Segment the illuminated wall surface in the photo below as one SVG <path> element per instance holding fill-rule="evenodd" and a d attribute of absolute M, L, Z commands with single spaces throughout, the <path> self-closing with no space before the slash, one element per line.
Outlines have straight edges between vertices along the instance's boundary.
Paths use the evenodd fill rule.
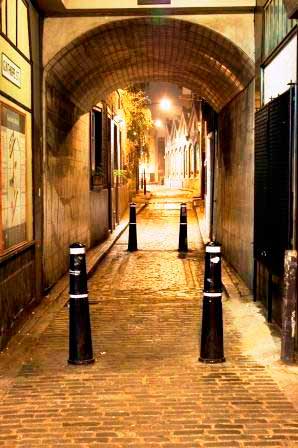
<path fill-rule="evenodd" d="M 290 41 L 264 69 L 264 104 L 268 103 L 273 98 L 274 98 L 288 90 L 290 82 L 297 82 L 297 36 L 295 35 Z"/>
<path fill-rule="evenodd" d="M 0 98 L 1 113 L 0 117 L 1 131 L 0 137 L 1 145 L 0 170 L 1 184 L 0 207 L 1 212 L 0 235 L 0 251 L 4 251 L 29 240 L 32 238 L 32 213 L 31 194 L 32 190 L 31 147 L 31 76 L 28 13 L 27 5 L 21 0 L 4 0 L 1 4 L 1 10 L 0 23 L 1 27 L 0 42 L 1 53 Z"/>

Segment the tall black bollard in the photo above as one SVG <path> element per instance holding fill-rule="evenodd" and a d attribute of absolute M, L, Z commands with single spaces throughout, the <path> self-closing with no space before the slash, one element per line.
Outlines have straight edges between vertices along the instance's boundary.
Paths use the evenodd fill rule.
<path fill-rule="evenodd" d="M 85 247 L 82 243 L 75 243 L 70 246 L 70 262 L 69 277 L 70 281 L 69 294 L 70 298 L 69 307 L 69 356 L 68 363 L 73 364 L 89 364 L 94 362 L 92 347 L 91 329 L 89 311 L 87 283 L 86 260 Z"/>
<path fill-rule="evenodd" d="M 143 190 L 145 197 L 147 192 L 146 187 L 146 178 L 144 175 L 144 190 Z"/>
<path fill-rule="evenodd" d="M 201 347 L 199 361 L 206 363 L 220 363 L 225 362 L 223 342 L 222 298 L 221 265 L 221 247 L 219 243 L 211 242 L 206 245 L 205 260 L 205 274 L 204 281 L 203 304 L 202 329 L 201 332 Z"/>
<path fill-rule="evenodd" d="M 136 219 L 136 204 L 131 202 L 130 207 L 129 230 L 128 251 L 136 251 L 137 249 L 137 238 Z"/>
<path fill-rule="evenodd" d="M 188 251 L 187 230 L 187 207 L 186 203 L 182 203 L 180 209 L 180 220 L 179 241 L 179 246 L 178 251 L 181 252 L 186 252 Z"/>

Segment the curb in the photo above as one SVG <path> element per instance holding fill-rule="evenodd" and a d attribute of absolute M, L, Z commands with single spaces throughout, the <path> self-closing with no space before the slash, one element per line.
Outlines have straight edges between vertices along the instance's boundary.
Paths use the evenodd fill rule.
<path fill-rule="evenodd" d="M 25 341 L 25 345 L 29 345 L 30 349 L 26 351 L 26 356 L 33 349 L 39 338 L 51 322 L 53 318 L 65 305 L 68 301 L 68 296 L 66 299 L 64 294 L 68 287 L 69 282 L 68 273 L 65 273 L 52 288 L 48 294 L 44 296 L 41 301 L 28 316 L 26 320 L 16 333 L 9 341 L 7 345 L 0 353 L 0 357 L 5 356 L 7 359 L 1 359 L 3 362 L 2 368 L 4 367 L 7 373 L 9 371 L 11 375 L 15 376 L 21 367 L 18 356 L 21 352 L 23 355 L 23 346 L 22 342 Z M 86 253 L 87 269 L 87 276 L 90 278 L 98 265 L 105 257 L 128 227 L 129 223 L 127 210 L 122 221 L 108 239 L 101 244 L 91 249 Z M 137 215 L 149 204 L 143 203 L 137 210 Z"/>
<path fill-rule="evenodd" d="M 87 275 L 89 279 L 92 276 L 96 269 L 98 265 L 105 257 L 120 237 L 125 231 L 128 227 L 129 223 L 127 220 L 127 222 L 119 224 L 115 230 L 106 241 L 87 252 Z M 142 212 L 144 208 L 149 204 L 146 202 L 137 207 L 137 212 L 136 210 L 137 215 Z M 89 257 L 92 260 L 88 260 Z M 95 255 L 92 254 L 95 253 Z"/>
<path fill-rule="evenodd" d="M 233 293 L 235 293 L 234 289 L 235 289 L 230 276 L 226 268 L 226 264 L 227 264 L 224 258 L 222 256 L 222 285 L 223 291 L 227 298 L 230 298 Z M 192 201 L 193 209 L 196 215 L 200 233 L 204 244 L 205 246 L 209 241 L 209 240 L 203 231 L 201 220 L 201 219 L 198 212 L 199 207 L 194 205 Z"/>

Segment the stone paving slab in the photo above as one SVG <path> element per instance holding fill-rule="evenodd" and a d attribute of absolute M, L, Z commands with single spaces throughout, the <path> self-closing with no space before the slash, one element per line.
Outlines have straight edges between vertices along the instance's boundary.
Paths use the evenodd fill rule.
<path fill-rule="evenodd" d="M 63 307 L 36 341 L 34 351 L 27 355 L 25 348 L 21 366 L 0 401 L 0 447 L 88 447 L 127 448 L 268 447 L 298 447 L 298 413 L 265 366 L 243 348 L 243 337 L 231 308 L 231 298 L 224 297 L 224 330 L 226 363 L 215 365 L 198 363 L 203 276 L 204 248 L 199 234 L 195 215 L 190 206 L 188 211 L 190 252 L 184 257 L 177 253 L 179 222 L 179 201 L 172 201 L 171 206 L 159 204 L 168 200 L 154 195 L 152 203 L 138 216 L 138 233 L 139 251 L 131 254 L 126 251 L 127 233 L 122 236 L 97 268 L 89 282 L 90 308 L 96 364 L 81 367 L 67 365 L 68 351 L 68 307 Z M 0 374 L 6 375 L 0 365 Z"/>

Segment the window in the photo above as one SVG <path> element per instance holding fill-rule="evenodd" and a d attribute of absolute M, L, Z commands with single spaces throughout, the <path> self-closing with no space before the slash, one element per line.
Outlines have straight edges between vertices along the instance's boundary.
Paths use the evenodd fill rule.
<path fill-rule="evenodd" d="M 30 59 L 29 29 L 28 11 L 28 7 L 27 3 L 23 0 L 2 0 L 0 7 L 0 30 L 13 45 L 18 48 L 21 53 L 29 59 Z"/>
<path fill-rule="evenodd" d="M 264 48 L 264 54 L 266 58 L 281 42 L 294 27 L 298 22 L 297 20 L 290 20 L 288 17 L 287 12 L 284 5 L 284 0 L 272 0 L 265 6 L 265 25 Z"/>
<path fill-rule="evenodd" d="M 276 97 L 280 95 L 289 89 L 289 83 L 297 81 L 297 35 L 295 35 L 279 52 L 271 62 L 263 68 L 263 103 L 266 104 Z"/>
<path fill-rule="evenodd" d="M 103 114 L 101 109 L 92 109 L 91 113 L 90 122 L 90 148 L 91 180 L 91 188 L 103 185 L 104 181 L 103 153 L 103 137 L 102 133 L 103 125 Z"/>
<path fill-rule="evenodd" d="M 29 31 L 28 33 L 28 9 L 24 2 L 22 0 L 18 0 L 18 18 L 17 25 L 18 23 L 17 36 L 17 45 L 21 52 L 30 59 Z"/>
<path fill-rule="evenodd" d="M 26 116 L 23 114 L 4 104 L 0 104 L 0 121 L 1 126 L 0 141 L 1 145 L 0 160 L 0 173 L 1 185 L 0 208 L 1 213 L 0 226 L 0 254 L 12 247 L 28 241 L 29 237 L 28 233 L 29 229 L 28 215 L 29 203 L 28 205 L 27 184 L 28 180 L 27 167 L 28 161 L 26 149 Z"/>

